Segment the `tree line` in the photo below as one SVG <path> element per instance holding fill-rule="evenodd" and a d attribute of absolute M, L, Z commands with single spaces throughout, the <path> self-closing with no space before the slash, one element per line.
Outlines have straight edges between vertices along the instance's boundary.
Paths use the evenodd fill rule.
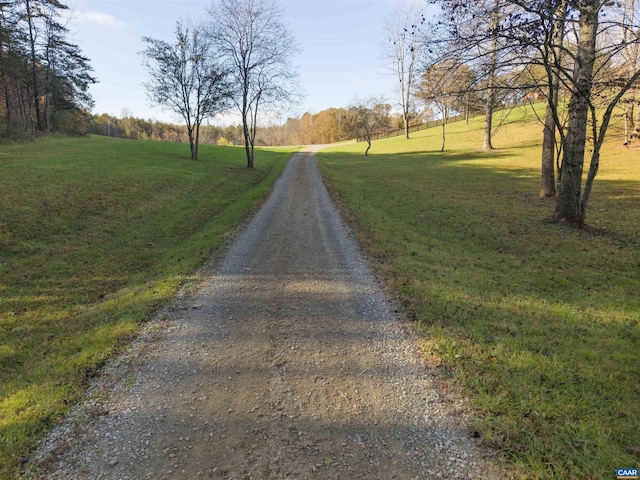
<path fill-rule="evenodd" d="M 297 145 L 328 144 L 351 139 L 362 136 L 361 127 L 363 117 L 360 103 L 366 101 L 376 111 L 376 120 L 375 131 L 383 131 L 398 128 L 400 116 L 392 114 L 392 106 L 382 97 L 376 97 L 372 99 L 361 100 L 356 98 L 352 104 L 345 108 L 329 108 L 316 113 L 305 112 L 301 117 L 288 118 L 284 124 L 258 128 L 258 139 L 265 145 Z"/>
<path fill-rule="evenodd" d="M 120 118 L 107 114 L 93 115 L 90 120 L 89 133 L 93 134 L 127 139 L 160 141 L 189 144 L 189 136 L 186 126 L 154 120 L 148 120 L 135 117 L 125 109 Z M 241 145 L 243 142 L 242 125 L 228 126 L 201 125 L 200 141 L 202 144 L 227 146 L 232 145 Z"/>
<path fill-rule="evenodd" d="M 284 123 L 256 127 L 255 146 L 274 146 L 326 144 L 354 138 L 357 134 L 352 126 L 353 112 L 344 108 L 330 108 L 314 114 L 306 113 L 299 117 L 289 117 Z M 127 139 L 161 141 L 189 144 L 189 134 L 186 126 L 172 123 L 134 117 L 126 108 L 120 117 L 107 114 L 94 115 L 90 119 L 89 133 L 93 134 Z M 199 140 L 200 144 L 229 146 L 244 146 L 243 126 L 239 124 L 230 126 L 201 125 Z M 397 117 L 389 117 L 384 128 L 397 128 Z"/>
<path fill-rule="evenodd" d="M 361 132 L 358 128 L 358 110 L 353 106 L 346 108 L 330 108 L 313 114 L 308 112 L 298 117 L 289 117 L 284 123 L 256 127 L 255 145 L 264 146 L 274 146 L 326 144 L 347 140 L 361 136 Z M 123 109 L 121 117 L 105 114 L 93 115 L 90 120 L 89 133 L 127 139 L 161 141 L 189 144 L 189 134 L 186 126 L 154 120 L 148 120 L 134 117 L 127 109 Z M 227 146 L 229 145 L 244 146 L 243 125 L 232 126 L 200 125 L 199 141 L 202 144 Z M 391 106 L 380 98 L 380 104 L 376 110 L 382 114 L 376 126 L 376 131 L 402 128 L 402 117 L 391 113 Z"/>
<path fill-rule="evenodd" d="M 93 104 L 88 91 L 89 86 L 95 82 L 90 64 L 77 45 L 70 41 L 65 14 L 69 7 L 57 0 L 1 0 L 0 5 L 0 135 L 4 138 L 14 138 L 41 132 L 86 133 L 89 123 L 87 113 Z"/>
<path fill-rule="evenodd" d="M 453 0 L 429 0 L 429 4 L 439 6 L 440 14 L 432 21 L 424 20 L 425 2 L 405 2 L 388 19 L 386 33 L 389 43 L 387 54 L 389 67 L 399 78 L 398 96 L 403 110 L 409 111 L 421 102 L 437 111 L 443 119 L 453 110 L 460 112 L 480 107 L 485 116 L 484 150 L 493 150 L 494 112 L 508 97 L 546 101 L 546 113 L 540 120 L 544 124 L 541 157 L 541 196 L 558 197 L 554 217 L 582 227 L 584 223 L 590 195 L 600 164 L 600 152 L 609 126 L 621 110 L 626 132 L 625 145 L 640 134 L 638 85 L 640 76 L 640 2 L 634 0 Z M 445 147 L 445 122 L 443 122 L 443 151 Z"/>

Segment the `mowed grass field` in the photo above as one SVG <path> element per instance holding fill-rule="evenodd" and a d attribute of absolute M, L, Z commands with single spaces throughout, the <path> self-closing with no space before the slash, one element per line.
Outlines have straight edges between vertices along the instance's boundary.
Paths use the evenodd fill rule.
<path fill-rule="evenodd" d="M 228 237 L 265 196 L 294 150 L 256 150 L 256 170 L 248 170 L 242 148 L 201 146 L 200 161 L 189 160 L 188 145 L 120 140 L 102 137 L 50 138 L 20 144 L 0 145 L 0 479 L 17 477 L 20 465 L 45 430 L 55 423 L 72 402 L 78 401 L 96 370 L 135 335 L 143 322 L 173 297 L 179 287 L 193 278 L 194 272 Z"/>
<path fill-rule="evenodd" d="M 509 461 L 517 479 L 615 479 L 615 468 L 638 467 L 640 446 L 640 145 L 623 149 L 621 136 L 612 137 L 606 146 L 586 219 L 592 231 L 580 231 L 550 220 L 556 201 L 538 199 L 542 126 L 531 117 L 531 108 L 514 111 L 494 138 L 495 152 L 481 153 L 483 120 L 448 125 L 446 153 L 440 153 L 441 129 L 419 131 L 408 141 L 401 137 L 374 142 L 369 157 L 364 157 L 365 143 L 335 147 L 318 154 L 322 172 L 375 267 L 410 318 L 416 319 L 425 360 L 440 373 L 442 389 L 456 388 L 471 399 L 477 411 L 475 426 L 483 443 L 500 450 Z"/>

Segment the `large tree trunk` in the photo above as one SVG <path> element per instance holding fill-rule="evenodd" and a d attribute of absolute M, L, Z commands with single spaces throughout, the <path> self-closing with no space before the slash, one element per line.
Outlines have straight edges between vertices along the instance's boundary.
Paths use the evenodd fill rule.
<path fill-rule="evenodd" d="M 564 141 L 563 170 L 557 205 L 553 217 L 581 226 L 585 223 L 584 213 L 581 202 L 581 189 L 587 128 L 587 122 L 596 49 L 596 40 L 598 24 L 599 0 L 584 0 L 580 5 L 580 13 L 578 39 L 578 45 L 574 69 L 574 88 L 569 105 L 569 120 L 567 134 Z"/>

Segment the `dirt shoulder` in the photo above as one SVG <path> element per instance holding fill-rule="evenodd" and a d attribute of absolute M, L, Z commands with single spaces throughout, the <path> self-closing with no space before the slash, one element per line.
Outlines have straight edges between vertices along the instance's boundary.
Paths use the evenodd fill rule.
<path fill-rule="evenodd" d="M 202 274 L 202 283 L 153 320 L 131 350 L 110 365 L 92 389 L 88 401 L 77 409 L 46 439 L 25 476 L 59 479 L 82 478 L 225 478 L 229 479 L 294 478 L 361 478 L 374 479 L 447 478 L 503 478 L 488 451 L 479 449 L 469 434 L 463 401 L 441 395 L 433 377 L 421 362 L 411 337 L 404 332 L 341 222 L 324 188 L 312 153 L 299 153 L 293 158 L 266 204 L 216 269 Z"/>

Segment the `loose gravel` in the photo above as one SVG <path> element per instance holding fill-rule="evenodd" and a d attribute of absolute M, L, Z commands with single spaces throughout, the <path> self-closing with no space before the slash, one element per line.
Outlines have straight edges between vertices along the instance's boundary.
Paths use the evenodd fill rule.
<path fill-rule="evenodd" d="M 434 375 L 421 361 L 414 338 L 402 326 L 337 213 L 322 182 L 313 153 L 305 152 L 294 155 L 267 202 L 219 265 L 202 269 L 200 282 L 149 322 L 142 335 L 125 354 L 108 365 L 89 391 L 87 401 L 73 409 L 65 421 L 46 438 L 27 467 L 24 478 L 73 479 L 183 479 L 206 478 L 245 479 L 419 479 L 505 479 L 493 452 L 477 444 L 470 432 L 468 410 L 463 400 L 442 392 Z"/>

